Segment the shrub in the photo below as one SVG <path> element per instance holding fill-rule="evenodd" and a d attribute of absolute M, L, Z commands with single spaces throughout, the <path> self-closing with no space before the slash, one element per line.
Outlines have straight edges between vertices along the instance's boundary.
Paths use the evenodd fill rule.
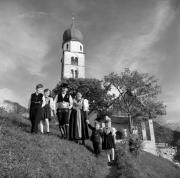
<path fill-rule="evenodd" d="M 174 160 L 178 162 L 180 162 L 180 139 L 176 142 L 177 148 L 177 152 L 175 156 L 174 155 Z"/>
<path fill-rule="evenodd" d="M 116 133 L 116 139 L 122 139 L 124 135 L 122 130 L 118 130 Z"/>
<path fill-rule="evenodd" d="M 0 107 L 0 117 L 8 117 L 8 112 L 2 107 Z"/>
<path fill-rule="evenodd" d="M 126 178 L 141 178 L 141 176 L 139 172 L 139 169 L 137 167 L 137 160 L 128 153 L 128 150 L 126 150 L 122 147 L 120 147 L 119 150 L 116 151 L 116 162 L 118 170 L 119 177 Z"/>
<path fill-rule="evenodd" d="M 129 151 L 132 153 L 136 153 L 137 156 L 141 148 L 141 143 L 142 143 L 138 136 L 134 134 L 132 134 L 131 136 L 130 134 L 129 143 Z"/>

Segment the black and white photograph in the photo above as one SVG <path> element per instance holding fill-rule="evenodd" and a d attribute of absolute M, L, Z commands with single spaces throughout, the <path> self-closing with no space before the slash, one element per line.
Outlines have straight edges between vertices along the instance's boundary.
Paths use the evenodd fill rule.
<path fill-rule="evenodd" d="M 180 0 L 0 0 L 0 178 L 180 178 Z"/>

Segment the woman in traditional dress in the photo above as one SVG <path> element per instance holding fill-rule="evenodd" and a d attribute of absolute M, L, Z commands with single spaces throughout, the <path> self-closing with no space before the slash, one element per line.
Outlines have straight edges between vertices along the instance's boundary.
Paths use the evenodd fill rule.
<path fill-rule="evenodd" d="M 69 134 L 69 138 L 70 140 L 74 140 L 78 142 L 80 141 L 78 140 L 82 140 L 82 144 L 85 145 L 85 140 L 88 139 L 89 139 L 88 126 L 86 120 L 87 122 L 87 118 L 89 107 L 88 100 L 83 98 L 82 99 L 82 95 L 79 91 L 76 95 L 75 99 L 73 101 L 73 106 L 72 111 L 70 116 L 70 120 L 69 124 L 70 124 Z"/>

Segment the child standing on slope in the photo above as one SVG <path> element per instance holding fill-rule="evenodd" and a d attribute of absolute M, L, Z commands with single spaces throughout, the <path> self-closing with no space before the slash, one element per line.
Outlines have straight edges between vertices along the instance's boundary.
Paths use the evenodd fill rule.
<path fill-rule="evenodd" d="M 89 120 L 87 120 L 88 127 L 92 130 L 92 133 L 91 138 L 90 138 L 93 144 L 94 152 L 97 156 L 100 154 L 101 150 L 101 141 L 102 133 L 102 129 L 100 129 L 100 125 L 99 122 L 95 121 L 94 123 L 95 127 L 91 126 L 89 122 Z"/>
<path fill-rule="evenodd" d="M 115 138 L 116 134 L 115 131 L 116 133 L 115 127 L 114 129 L 111 125 L 111 119 L 107 116 L 105 116 L 105 127 L 103 129 L 103 134 L 102 149 L 106 151 L 107 156 L 108 160 L 108 164 L 110 167 L 113 163 L 114 165 L 115 153 Z"/>
<path fill-rule="evenodd" d="M 55 109 L 54 104 L 53 98 L 51 97 L 50 96 L 50 91 L 49 89 L 45 89 L 44 91 L 43 102 L 42 106 L 43 108 L 43 116 L 41 122 L 40 120 L 40 125 L 41 133 L 44 133 L 44 129 L 43 122 L 45 122 L 47 131 L 47 134 L 51 133 L 50 132 L 49 126 L 49 122 L 51 118 L 51 117 L 53 114 Z"/>

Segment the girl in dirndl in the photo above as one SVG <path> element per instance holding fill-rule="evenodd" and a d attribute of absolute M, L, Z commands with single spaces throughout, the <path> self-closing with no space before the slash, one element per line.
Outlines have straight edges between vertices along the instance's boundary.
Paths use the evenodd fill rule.
<path fill-rule="evenodd" d="M 51 133 L 50 132 L 49 126 L 49 122 L 51 119 L 51 118 L 53 115 L 55 109 L 54 108 L 54 102 L 52 97 L 50 97 L 50 91 L 49 89 L 45 89 L 44 92 L 43 103 L 42 108 L 43 106 L 43 115 L 42 119 L 40 123 L 40 127 L 41 133 L 44 133 L 44 128 L 43 124 L 45 121 L 46 129 L 47 134 Z"/>
<path fill-rule="evenodd" d="M 115 140 L 116 134 L 116 129 L 111 126 L 111 120 L 108 116 L 104 116 L 106 117 L 105 120 L 105 127 L 103 129 L 103 134 L 102 149 L 106 151 L 107 156 L 108 160 L 108 164 L 110 167 L 113 163 L 114 165 L 115 151 L 115 146 L 116 138 Z"/>

